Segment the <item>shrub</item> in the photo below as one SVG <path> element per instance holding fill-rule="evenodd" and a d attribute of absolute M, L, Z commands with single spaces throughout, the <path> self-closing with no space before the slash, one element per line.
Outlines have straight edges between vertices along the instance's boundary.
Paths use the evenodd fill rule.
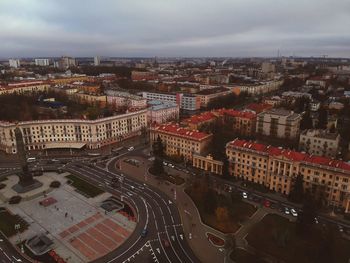
<path fill-rule="evenodd" d="M 16 204 L 20 203 L 20 202 L 22 198 L 21 196 L 12 196 L 9 201 L 9 204 Z"/>
<path fill-rule="evenodd" d="M 50 187 L 53 188 L 59 188 L 61 185 L 62 184 L 58 181 L 53 181 L 52 183 L 51 181 Z"/>

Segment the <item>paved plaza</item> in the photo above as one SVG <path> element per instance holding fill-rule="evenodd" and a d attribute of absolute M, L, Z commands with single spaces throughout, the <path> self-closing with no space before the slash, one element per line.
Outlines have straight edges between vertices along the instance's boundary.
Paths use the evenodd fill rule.
<path fill-rule="evenodd" d="M 30 224 L 29 229 L 22 234 L 22 239 L 27 239 L 39 234 L 46 234 L 50 239 L 54 241 L 54 249 L 61 257 L 69 262 L 87 262 L 98 258 L 110 252 L 120 246 L 128 237 L 136 226 L 135 222 L 129 220 L 121 214 L 113 212 L 106 214 L 104 210 L 100 207 L 100 203 L 104 200 L 111 196 L 107 192 L 94 198 L 87 198 L 76 192 L 74 188 L 64 183 L 61 187 L 52 191 L 45 196 L 41 196 L 27 201 L 23 201 L 17 205 L 7 207 L 14 213 L 18 214 L 22 217 Z M 43 200 L 56 200 L 46 204 Z"/>

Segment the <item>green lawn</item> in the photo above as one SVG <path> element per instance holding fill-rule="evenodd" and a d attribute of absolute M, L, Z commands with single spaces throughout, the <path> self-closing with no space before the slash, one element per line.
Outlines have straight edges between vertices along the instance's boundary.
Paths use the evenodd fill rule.
<path fill-rule="evenodd" d="M 233 233 L 237 231 L 240 227 L 240 222 L 250 217 L 256 210 L 252 205 L 248 204 L 237 198 L 232 200 L 224 195 L 219 194 L 215 191 L 211 191 L 209 199 L 213 199 L 217 200 L 215 206 L 225 208 L 228 212 L 228 220 L 223 221 L 219 220 L 214 210 L 213 212 L 208 212 L 208 196 L 206 197 L 198 194 L 198 190 L 192 186 L 186 189 L 185 191 L 191 198 L 197 207 L 201 217 L 202 221 L 207 225 L 224 233 Z"/>
<path fill-rule="evenodd" d="M 230 255 L 231 260 L 237 263 L 266 263 L 265 261 L 259 258 L 257 257 L 259 256 L 250 253 L 245 250 L 238 248 L 237 248 L 233 250 Z"/>
<path fill-rule="evenodd" d="M 20 224 L 21 228 L 20 227 L 20 232 L 21 232 L 25 231 L 28 227 L 28 223 L 21 218 L 20 216 L 11 214 L 6 210 L 1 209 L 0 212 L 0 231 L 1 231 L 8 237 L 10 237 L 16 234 L 17 232 L 17 230 L 15 230 L 15 226 L 16 224 Z"/>
<path fill-rule="evenodd" d="M 322 226 L 315 225 L 310 229 L 308 234 L 301 236 L 296 234 L 296 224 L 287 220 L 287 219 L 277 215 L 267 215 L 263 220 L 254 226 L 248 235 L 247 238 L 248 243 L 262 253 L 266 253 L 276 258 L 284 261 L 288 263 L 295 263 L 293 262 L 303 263 L 324 262 L 347 263 L 350 256 L 350 241 L 343 239 L 337 230 L 332 230 L 330 237 Z"/>
<path fill-rule="evenodd" d="M 71 181 L 72 181 L 72 184 L 71 185 L 79 192 L 80 192 L 88 197 L 95 197 L 105 192 L 99 188 L 80 178 L 76 176 L 72 175 L 69 175 L 65 177 Z"/>

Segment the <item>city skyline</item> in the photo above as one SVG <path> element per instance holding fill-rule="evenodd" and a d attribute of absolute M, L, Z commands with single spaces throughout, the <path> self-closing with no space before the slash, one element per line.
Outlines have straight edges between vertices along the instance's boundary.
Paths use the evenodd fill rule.
<path fill-rule="evenodd" d="M 0 51 L 0 57 L 54 57 L 66 54 L 78 57 L 84 57 L 96 55 L 111 57 L 246 57 L 252 56 L 263 57 L 274 57 L 279 53 L 284 56 L 311 56 L 350 57 L 350 34 L 346 33 L 350 25 L 350 3 L 342 0 L 335 5 L 330 0 L 287 3 L 275 0 L 261 1 L 230 1 L 222 0 L 218 2 L 193 0 L 188 2 L 152 1 L 100 1 L 98 6 L 92 1 L 61 1 L 42 2 L 35 0 L 10 1 L 6 0 L 0 2 L 0 21 L 2 25 Z"/>

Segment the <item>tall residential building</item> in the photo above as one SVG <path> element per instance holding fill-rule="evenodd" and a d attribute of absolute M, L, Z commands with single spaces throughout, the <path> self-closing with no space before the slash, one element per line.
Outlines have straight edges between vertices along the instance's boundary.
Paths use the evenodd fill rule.
<path fill-rule="evenodd" d="M 17 152 L 16 141 L 14 130 L 18 127 L 22 130 L 25 146 L 27 150 L 41 150 L 57 148 L 80 148 L 85 147 L 89 149 L 97 149 L 107 145 L 119 142 L 130 137 L 140 135 L 142 128 L 147 126 L 147 110 L 142 110 L 95 120 L 68 119 L 56 120 L 38 120 L 18 122 L 18 123 L 0 122 L 0 150 L 5 152 L 14 154 Z"/>
<path fill-rule="evenodd" d="M 263 185 L 274 191 L 287 195 L 289 194 L 298 175 L 303 176 L 304 189 L 308 189 L 315 197 L 324 199 L 328 205 L 342 207 L 348 212 L 350 208 L 350 164 L 343 161 L 333 159 L 284 149 L 280 147 L 278 148 L 243 140 L 237 139 L 226 144 L 226 154 L 229 160 L 229 171 L 232 176 Z"/>
<path fill-rule="evenodd" d="M 99 56 L 95 56 L 94 59 L 94 66 L 99 66 L 100 64 L 100 57 Z"/>
<path fill-rule="evenodd" d="M 301 115 L 284 109 L 277 109 L 273 108 L 271 110 L 259 113 L 257 116 L 256 132 L 261 135 L 267 136 L 271 136 L 277 138 L 283 138 L 291 140 L 297 139 L 300 131 L 300 127 Z"/>
<path fill-rule="evenodd" d="M 179 157 L 181 156 L 187 161 L 192 161 L 194 155 L 205 155 L 212 140 L 212 134 L 208 134 L 200 132 L 196 130 L 192 130 L 180 127 L 178 124 L 169 123 L 169 124 L 151 126 L 150 130 L 151 142 L 152 143 L 160 137 L 165 147 L 165 153 L 170 156 L 175 156 Z"/>
<path fill-rule="evenodd" d="M 19 68 L 20 66 L 20 60 L 18 59 L 9 59 L 9 66 L 15 68 Z"/>
<path fill-rule="evenodd" d="M 76 66 L 76 62 L 75 58 L 64 56 L 62 57 L 61 57 L 57 64 L 60 69 L 68 69 L 69 67 Z"/>
<path fill-rule="evenodd" d="M 48 60 L 50 59 L 45 59 L 41 58 L 39 59 L 35 59 L 35 65 L 38 66 L 49 66 L 50 61 Z"/>
<path fill-rule="evenodd" d="M 314 129 L 316 130 L 305 130 L 301 132 L 299 142 L 299 150 L 304 151 L 311 154 L 328 157 L 335 158 L 337 154 L 339 149 L 340 135 L 336 133 L 330 133 L 326 130 L 320 130 Z"/>

